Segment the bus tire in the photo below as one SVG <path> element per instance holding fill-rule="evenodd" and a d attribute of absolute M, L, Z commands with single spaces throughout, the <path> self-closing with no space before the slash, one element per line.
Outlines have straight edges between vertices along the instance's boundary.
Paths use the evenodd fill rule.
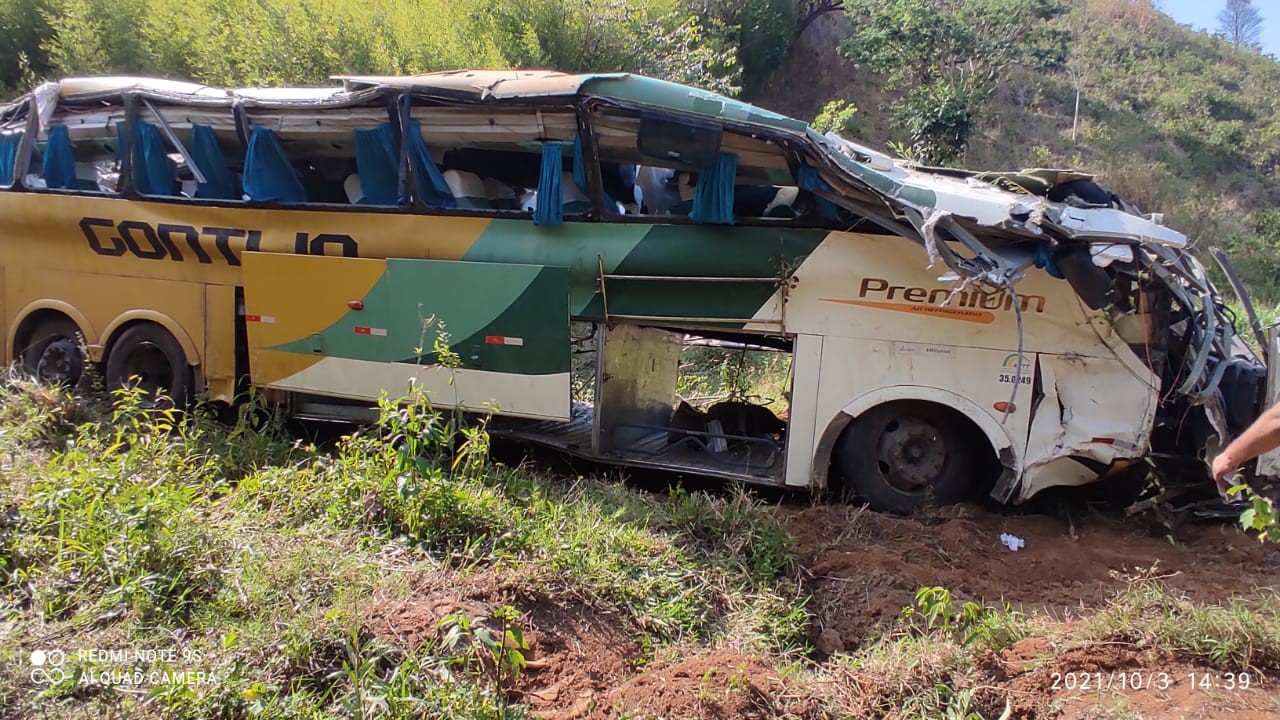
<path fill-rule="evenodd" d="M 143 394 L 143 404 L 152 407 L 182 407 L 186 405 L 190 391 L 192 374 L 182 347 L 168 331 L 153 323 L 145 322 L 130 326 L 124 330 L 112 344 L 106 360 L 105 379 L 108 390 L 113 392 L 122 388 L 139 389 Z"/>
<path fill-rule="evenodd" d="M 897 401 L 874 407 L 856 418 L 844 432 L 836 449 L 836 462 L 845 484 L 845 492 L 863 499 L 878 511 L 911 514 L 928 505 L 947 505 L 969 498 L 976 489 L 977 440 L 964 417 L 951 408 L 923 401 Z"/>
<path fill-rule="evenodd" d="M 79 388 L 86 379 L 85 370 L 88 364 L 84 354 L 84 337 L 75 322 L 63 315 L 53 315 L 38 321 L 27 337 L 24 347 L 20 353 L 23 367 L 30 376 L 40 382 L 71 389 Z"/>

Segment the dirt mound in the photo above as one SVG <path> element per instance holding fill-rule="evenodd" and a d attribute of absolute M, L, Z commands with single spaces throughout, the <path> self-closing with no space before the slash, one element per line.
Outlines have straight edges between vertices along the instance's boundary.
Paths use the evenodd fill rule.
<path fill-rule="evenodd" d="M 586 716 L 604 694 L 620 684 L 640 651 L 620 618 L 576 601 L 530 595 L 518 580 L 486 573 L 464 578 L 444 573 L 419 581 L 410 599 L 372 606 L 365 614 L 367 627 L 380 638 L 404 649 L 414 649 L 442 637 L 441 622 L 453 614 L 464 614 L 469 618 L 492 617 L 497 608 L 508 604 L 521 612 L 519 623 L 530 649 L 524 653 L 529 665 L 510 690 L 513 696 L 528 704 L 541 717 L 567 720 Z"/>
<path fill-rule="evenodd" d="M 758 658 L 723 651 L 693 657 L 678 662 L 653 666 L 622 684 L 603 697 L 590 717 L 594 720 L 637 717 L 679 718 L 683 720 L 758 719 L 778 717 L 782 711 L 777 696 L 783 688 L 782 681 L 771 668 Z"/>
<path fill-rule="evenodd" d="M 1230 525 L 1188 525 L 1169 536 L 1152 535 L 1146 523 L 1094 516 L 1076 521 L 1045 516 L 1001 516 L 968 505 L 948 509 L 948 516 L 923 520 L 882 515 L 851 506 L 831 505 L 784 512 L 788 528 L 795 537 L 801 567 L 810 577 L 815 642 L 826 654 L 856 647 L 874 626 L 894 620 L 922 586 L 943 586 L 962 600 L 974 599 L 1067 617 L 1083 608 L 1096 607 L 1124 584 L 1117 576 L 1155 567 L 1168 585 L 1201 602 L 1218 602 L 1258 587 L 1273 586 L 1280 577 L 1280 555 Z M 1000 543 L 1002 532 L 1023 538 L 1026 546 L 1014 553 Z"/>

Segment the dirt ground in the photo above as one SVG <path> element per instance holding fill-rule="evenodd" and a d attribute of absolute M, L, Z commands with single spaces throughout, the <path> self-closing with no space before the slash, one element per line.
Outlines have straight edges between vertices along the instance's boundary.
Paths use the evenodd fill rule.
<path fill-rule="evenodd" d="M 1268 592 L 1280 582 L 1280 554 L 1224 523 L 1190 524 L 1169 535 L 1147 523 L 1090 515 L 1084 518 L 1002 515 L 967 506 L 948 509 L 946 516 L 923 520 L 885 516 L 843 504 L 781 510 L 797 544 L 799 570 L 812 594 L 814 661 L 823 662 L 834 653 L 855 650 L 879 624 L 893 622 L 921 586 L 942 585 L 960 599 L 1002 603 L 1069 622 L 1099 606 L 1135 573 L 1152 572 L 1196 602 L 1218 603 L 1235 595 Z M 640 650 L 615 617 L 571 603 L 536 597 L 513 597 L 519 583 L 481 577 L 461 586 L 427 582 L 413 599 L 375 609 L 370 629 L 389 641 L 408 647 L 437 631 L 440 619 L 453 612 L 484 614 L 497 604 L 510 603 L 524 611 L 532 663 L 512 693 L 548 720 L 631 718 L 827 718 L 802 679 L 782 676 L 770 659 L 724 649 L 637 667 Z M 1007 703 L 1016 718 L 1229 718 L 1248 720 L 1280 717 L 1280 677 L 1251 676 L 1249 688 L 1228 688 L 1225 674 L 1123 643 L 1059 649 L 1044 637 L 1028 637 L 1004 652 L 981 659 L 982 683 L 974 689 L 975 706 L 1000 709 Z M 1023 537 L 1026 547 L 1014 553 L 1000 543 L 1001 532 Z M 866 711 L 849 707 L 857 717 Z"/>
<path fill-rule="evenodd" d="M 827 654 L 856 646 L 876 624 L 893 620 L 921 586 L 943 586 L 958 597 L 1068 618 L 1098 604 L 1124 585 L 1124 577 L 1152 569 L 1169 586 L 1186 593 L 1194 601 L 1217 603 L 1229 597 L 1275 586 L 1280 579 L 1280 554 L 1225 523 L 1186 524 L 1170 535 L 1141 518 L 1126 522 L 1096 515 L 1072 520 L 1041 515 L 1003 516 L 964 504 L 945 509 L 946 516 L 924 521 L 888 516 L 846 505 L 825 505 L 788 513 L 787 519 L 804 571 L 810 574 L 819 631 L 827 631 Z M 1015 553 L 999 541 L 1004 532 L 1022 538 L 1026 545 Z"/>

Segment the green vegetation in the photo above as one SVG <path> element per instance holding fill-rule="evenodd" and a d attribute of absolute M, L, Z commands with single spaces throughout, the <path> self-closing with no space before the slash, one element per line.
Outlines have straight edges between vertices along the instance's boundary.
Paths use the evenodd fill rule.
<path fill-rule="evenodd" d="M 854 104 L 842 99 L 836 99 L 827 103 L 811 123 L 812 127 L 816 130 L 823 133 L 831 132 L 842 133 L 849 133 L 853 131 L 857 108 Z"/>
<path fill-rule="evenodd" d="M 886 90 L 900 97 L 890 107 L 899 126 L 907 132 L 907 142 L 901 145 L 908 157 L 930 165 L 952 164 L 963 155 L 983 107 L 1014 63 L 1041 71 L 1061 65 L 1066 52 L 1066 34 L 1046 22 L 1066 9 L 1058 0 L 963 0 L 959 2 L 939 2 L 935 0 L 848 0 L 844 3 L 854 28 L 844 51 L 852 60 L 883 76 Z"/>
<path fill-rule="evenodd" d="M 4 469 L 0 511 L 0 712 L 4 717 L 433 718 L 532 718 L 526 678 L 545 671 L 547 638 L 594 636 L 633 667 L 730 648 L 743 660 L 701 670 L 691 702 L 709 705 L 770 693 L 775 711 L 794 717 L 1008 718 L 1013 696 L 1000 691 L 991 658 L 1038 641 L 1028 668 L 1071 668 L 1065 657 L 1122 646 L 1229 672 L 1280 670 L 1280 608 L 1268 594 L 1214 605 L 1195 604 L 1148 573 L 1130 579 L 1107 605 L 1078 622 L 960 598 L 944 587 L 922 587 L 897 621 L 829 658 L 814 658 L 807 639 L 815 631 L 804 587 L 811 570 L 795 567 L 792 538 L 778 513 L 746 494 L 643 493 L 603 479 L 558 478 L 491 463 L 484 429 L 435 412 L 417 395 L 381 403 L 381 421 L 324 447 L 291 440 L 264 406 L 250 402 L 230 427 L 203 415 L 143 410 L 136 395 L 120 394 L 109 408 L 10 378 L 0 385 L 0 455 Z M 86 652 L 96 648 L 139 648 L 163 651 L 157 656 L 122 660 Z M 59 653 L 55 675 L 33 676 L 34 651 Z"/>
<path fill-rule="evenodd" d="M 1272 216 L 1280 192 L 1275 173 L 1280 164 L 1280 116 L 1274 111 L 1280 99 L 1280 64 L 1251 50 L 1234 48 L 1229 42 L 1180 27 L 1155 9 L 1149 0 L 1081 0 L 1052 22 L 1070 37 L 1065 65 L 1051 74 L 1016 69 L 991 102 L 982 129 L 973 137 L 965 163 L 977 166 L 1051 166 L 1084 168 L 1098 173 L 1103 182 L 1147 211 L 1164 213 L 1168 225 L 1187 233 L 1199 251 L 1222 246 L 1246 280 L 1262 315 L 1272 318 L 1280 297 L 1273 265 L 1280 249 L 1280 229 Z M 1077 131 L 1071 129 L 1078 90 L 1080 111 Z"/>
<path fill-rule="evenodd" d="M 787 408 L 790 383 L 791 356 L 787 353 L 750 349 L 727 349 L 711 346 L 689 346 L 682 351 L 677 393 L 700 406 L 723 400 L 742 400 L 766 406 L 776 414 Z"/>
<path fill-rule="evenodd" d="M 132 716 L 397 717 L 519 717 L 525 712 L 507 696 L 525 664 L 522 611 L 546 598 L 617 616 L 632 640 L 652 653 L 675 643 L 713 643 L 730 636 L 737 645 L 780 653 L 804 646 L 804 595 L 790 575 L 790 536 L 751 497 L 676 493 L 669 498 L 635 493 L 611 482 L 559 480 L 488 463 L 484 427 L 460 427 L 418 399 L 383 403 L 381 422 L 324 450 L 288 440 L 284 434 L 253 405 L 233 427 L 223 427 L 197 413 L 185 417 L 142 410 L 136 396 L 124 395 L 110 412 L 92 409 L 55 392 L 14 380 L 0 386 L 0 455 L 6 458 L 0 543 L 0 626 L 18 627 L 0 645 L 0 666 L 5 667 L 0 713 L 9 716 L 70 703 L 87 715 L 111 710 Z M 452 612 L 417 646 L 395 647 L 372 631 L 379 604 L 408 598 L 426 577 L 444 578 L 442 588 L 470 581 L 507 583 L 519 589 L 515 604 L 486 613 Z M 212 673 L 212 681 L 159 685 L 140 695 L 125 683 L 87 684 L 111 665 L 69 656 L 64 679 L 38 687 L 20 672 L 33 648 L 151 647 L 173 647 L 180 657 L 128 665 L 141 673 L 195 670 Z"/>
<path fill-rule="evenodd" d="M 829 666 L 817 669 L 817 680 L 836 683 L 834 694 L 851 717 L 949 718 L 976 720 L 1018 717 L 1047 709 L 1039 703 L 1049 698 L 1025 698 L 1026 693 L 1002 693 L 990 684 L 993 662 L 998 676 L 1038 671 L 1047 686 L 1054 675 L 1087 674 L 1082 668 L 1115 668 L 1115 660 L 1106 660 L 1107 653 L 1120 648 L 1120 653 L 1148 652 L 1157 657 L 1188 659 L 1230 675 L 1253 673 L 1248 682 L 1256 682 L 1280 662 L 1280 607 L 1270 595 L 1218 605 L 1196 605 L 1148 571 L 1126 578 L 1126 585 L 1096 614 L 1083 623 L 1059 620 L 973 602 L 959 603 L 945 588 L 922 587 L 895 627 L 850 653 L 833 657 Z M 1092 707 L 1110 696 L 1122 702 L 1129 691 L 1114 683 L 1108 691 L 1087 693 Z M 1001 660 L 1011 648 L 1025 648 L 1011 667 Z M 1185 682 L 1186 676 L 1169 669 L 1167 682 Z"/>
<path fill-rule="evenodd" d="M 120 72 L 185 77 L 216 85 L 324 83 L 332 73 L 406 74 L 463 67 L 548 67 L 569 71 L 636 71 L 732 93 L 760 85 L 788 50 L 798 22 L 792 0 L 625 0 L 617 3 L 598 0 L 412 0 L 408 2 L 335 0 L 224 0 L 219 2 L 60 0 L 48 4 L 14 0 L 0 10 L 0 49 L 20 62 L 0 72 L 0 87 L 13 92 L 41 77 Z"/>

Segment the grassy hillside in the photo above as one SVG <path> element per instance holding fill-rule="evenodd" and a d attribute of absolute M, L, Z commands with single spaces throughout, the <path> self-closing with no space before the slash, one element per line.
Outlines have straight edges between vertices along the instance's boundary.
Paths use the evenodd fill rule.
<path fill-rule="evenodd" d="M 1179 25 L 1153 8 L 1149 0 L 1069 0 L 1066 12 L 1049 22 L 1068 35 L 1065 65 L 1043 73 L 1015 69 L 979 113 L 979 132 L 972 138 L 962 164 L 976 168 L 1069 167 L 1092 170 L 1108 185 L 1149 212 L 1164 212 L 1168 224 L 1187 233 L 1199 247 L 1227 247 L 1264 307 L 1280 304 L 1280 223 L 1275 212 L 1280 195 L 1280 62 Z M 848 19 L 834 13 L 811 26 L 758 99 L 762 103 L 796 116 L 813 118 L 831 98 L 849 100 L 859 108 L 848 132 L 882 148 L 905 138 L 885 107 L 898 96 L 881 88 L 880 78 L 845 61 L 841 49 L 852 31 Z M 1079 122 L 1074 135 L 1072 130 L 1077 88 L 1080 96 Z"/>

